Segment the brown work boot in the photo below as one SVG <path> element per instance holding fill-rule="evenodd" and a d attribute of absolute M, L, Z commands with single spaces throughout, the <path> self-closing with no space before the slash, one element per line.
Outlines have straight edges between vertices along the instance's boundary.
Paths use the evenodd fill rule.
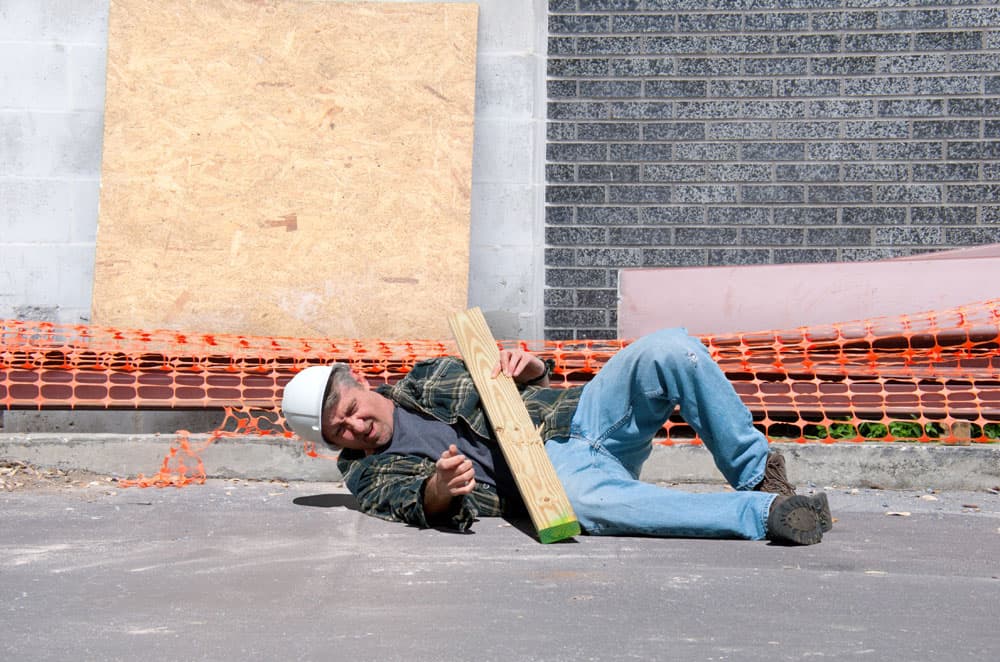
<path fill-rule="evenodd" d="M 832 518 L 826 493 L 820 492 L 813 496 L 812 500 L 815 507 L 822 531 L 827 534 L 832 528 Z"/>
<path fill-rule="evenodd" d="M 821 508 L 818 498 L 822 493 L 818 496 L 810 497 L 798 495 L 776 497 L 771 505 L 767 522 L 767 538 L 775 542 L 797 545 L 811 545 L 821 541 L 823 533 L 818 512 Z"/>
<path fill-rule="evenodd" d="M 758 485 L 754 487 L 754 491 L 758 491 L 772 493 L 785 496 L 790 496 L 796 494 L 794 486 L 788 481 L 785 466 L 785 460 L 783 455 L 777 451 L 773 451 L 768 454 L 765 469 L 764 478 Z"/>
<path fill-rule="evenodd" d="M 785 459 L 779 451 L 771 451 L 768 456 L 763 480 L 753 490 L 758 491 L 772 493 L 784 496 L 796 495 L 794 486 L 788 481 L 785 466 Z M 832 518 L 826 494 L 821 492 L 813 496 L 813 504 L 820 522 L 821 529 L 825 533 L 832 529 Z"/>

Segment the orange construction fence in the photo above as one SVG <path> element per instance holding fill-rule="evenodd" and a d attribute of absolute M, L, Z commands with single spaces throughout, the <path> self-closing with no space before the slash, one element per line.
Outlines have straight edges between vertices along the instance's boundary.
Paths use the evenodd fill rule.
<path fill-rule="evenodd" d="M 740 333 L 701 337 L 754 416 L 755 422 L 770 438 L 804 443 L 867 440 L 960 443 L 994 443 L 1000 436 L 1000 299 L 945 310 L 785 330 Z M 0 409 L 216 409 L 226 410 L 226 422 L 212 437 L 252 434 L 291 437 L 277 409 L 285 382 L 308 365 L 345 361 L 359 369 L 374 383 L 389 383 L 405 375 L 417 360 L 458 353 L 452 342 L 268 337 L 123 329 L 0 319 Z M 505 342 L 556 360 L 554 387 L 576 386 L 589 380 L 628 340 Z M 678 417 L 664 425 L 662 443 L 699 443 L 690 428 Z M 172 454 L 198 464 L 198 453 L 182 434 Z M 166 484 L 178 484 L 173 469 L 165 477 Z"/>

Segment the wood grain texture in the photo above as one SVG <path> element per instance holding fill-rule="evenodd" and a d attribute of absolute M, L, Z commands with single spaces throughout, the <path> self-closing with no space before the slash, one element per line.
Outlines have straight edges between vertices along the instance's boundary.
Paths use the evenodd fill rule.
<path fill-rule="evenodd" d="M 439 310 L 465 308 L 467 292 L 477 12 L 475 3 L 354 3 L 289 0 L 111 0 L 104 147 L 92 321 L 109 325 L 272 335 L 448 339 L 449 331 Z"/>
<path fill-rule="evenodd" d="M 532 520 L 542 542 L 552 542 L 579 534 L 580 530 L 571 506 L 559 479 L 544 449 L 544 444 L 530 417 L 513 379 L 502 374 L 493 379 L 492 372 L 499 361 L 499 350 L 479 307 L 449 316 L 449 323 L 484 407 Z"/>

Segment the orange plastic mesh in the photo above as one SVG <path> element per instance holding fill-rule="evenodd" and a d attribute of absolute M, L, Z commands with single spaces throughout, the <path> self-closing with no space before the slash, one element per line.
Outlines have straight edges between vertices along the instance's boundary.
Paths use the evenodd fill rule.
<path fill-rule="evenodd" d="M 879 441 L 994 442 L 1000 434 L 1000 299 L 948 310 L 786 330 L 701 337 L 754 416 L 755 423 L 772 439 L 802 442 Z M 404 376 L 417 360 L 457 353 L 456 345 L 446 342 L 264 337 L 133 330 L 39 322 L 4 320 L 0 322 L 0 408 L 63 409 L 93 408 L 168 409 L 225 409 L 227 422 L 196 448 L 182 431 L 160 470 L 153 478 L 139 477 L 137 484 L 175 485 L 205 478 L 199 454 L 217 438 L 252 434 L 291 438 L 277 409 L 284 384 L 306 366 L 344 360 L 363 372 L 374 383 L 390 383 Z M 519 346 L 555 360 L 554 387 L 585 384 L 628 340 L 507 342 L 502 346 Z M 695 434 L 676 416 L 665 424 L 661 443 L 700 443 Z M 323 456 L 316 448 L 306 448 L 311 455 Z"/>

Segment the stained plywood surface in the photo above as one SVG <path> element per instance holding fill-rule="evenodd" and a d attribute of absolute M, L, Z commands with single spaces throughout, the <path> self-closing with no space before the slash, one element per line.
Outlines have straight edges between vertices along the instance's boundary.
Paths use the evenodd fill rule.
<path fill-rule="evenodd" d="M 635 338 L 665 327 L 686 327 L 691 334 L 703 335 L 791 328 L 940 310 L 997 297 L 1000 278 L 1000 258 L 974 258 L 895 260 L 861 263 L 796 264 L 734 267 L 626 269 L 619 274 L 619 337 Z"/>
<path fill-rule="evenodd" d="M 221 0 L 112 0 L 101 199 L 92 319 L 99 324 L 261 334 L 398 338 L 450 338 L 444 311 L 466 308 L 477 9 L 475 4 L 410 4 Z"/>

